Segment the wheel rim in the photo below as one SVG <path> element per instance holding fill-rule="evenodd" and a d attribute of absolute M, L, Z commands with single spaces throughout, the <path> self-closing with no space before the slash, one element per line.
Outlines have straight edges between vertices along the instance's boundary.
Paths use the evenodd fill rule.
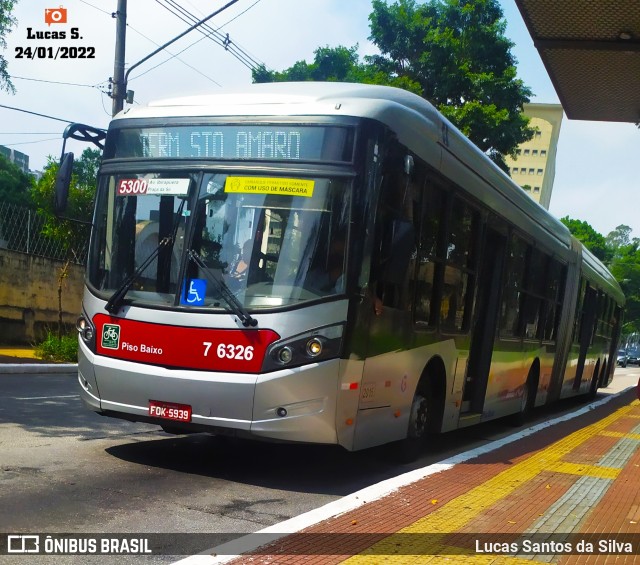
<path fill-rule="evenodd" d="M 409 424 L 408 437 L 413 438 L 422 438 L 425 434 L 427 430 L 428 402 L 426 398 L 416 393 L 412 404 Z"/>
<path fill-rule="evenodd" d="M 529 389 L 528 382 L 523 391 L 523 393 L 521 399 L 521 412 L 523 413 L 526 411 L 528 403 Z"/>

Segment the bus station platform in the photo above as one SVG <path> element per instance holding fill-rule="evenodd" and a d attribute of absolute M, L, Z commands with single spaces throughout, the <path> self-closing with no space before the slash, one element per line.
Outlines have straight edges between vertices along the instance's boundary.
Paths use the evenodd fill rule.
<path fill-rule="evenodd" d="M 395 564 L 455 564 L 514 565 L 539 562 L 567 565 L 574 564 L 640 565 L 640 406 L 636 384 L 640 370 L 627 371 L 627 386 L 614 393 L 599 392 L 596 400 L 572 412 L 446 460 L 369 487 L 310 512 L 180 561 L 184 564 L 297 564 L 329 565 L 344 563 L 352 565 Z"/>

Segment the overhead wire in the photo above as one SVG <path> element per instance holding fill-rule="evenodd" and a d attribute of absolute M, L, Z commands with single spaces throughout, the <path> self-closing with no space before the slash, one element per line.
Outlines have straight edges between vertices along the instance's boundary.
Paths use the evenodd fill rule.
<path fill-rule="evenodd" d="M 176 56 L 172 56 L 164 62 L 175 58 L 183 64 L 219 86 L 221 86 L 219 83 L 204 73 L 183 60 Z M 79 0 L 83 3 L 103 13 L 113 17 L 113 12 L 109 12 L 85 0 Z M 149 41 L 157 46 L 160 45 L 136 29 L 127 22 L 127 27 Z M 147 71 L 138 76 L 138 77 L 143 75 L 150 71 Z"/>
<path fill-rule="evenodd" d="M 207 24 L 204 24 L 198 28 L 199 32 L 221 46 L 250 70 L 254 70 L 265 65 L 254 58 L 240 46 L 230 39 L 229 34 L 224 34 Z M 186 23 L 191 24 L 195 23 L 199 21 L 197 17 L 173 0 L 156 0 L 157 3 L 171 13 Z"/>
<path fill-rule="evenodd" d="M 255 6 L 257 2 L 221 26 L 217 29 L 215 29 L 206 23 L 203 27 L 216 35 L 222 42 L 223 47 L 235 56 L 239 54 L 252 64 L 252 68 L 263 66 L 265 64 L 256 59 L 243 48 L 230 39 L 229 33 L 225 34 L 220 33 L 219 29 L 245 13 L 254 6 Z M 175 0 L 164 0 L 165 2 L 169 2 L 184 13 L 187 17 L 191 17 L 192 21 L 197 21 L 196 17 L 178 4 Z"/>
<path fill-rule="evenodd" d="M 75 122 L 69 120 L 63 119 L 49 115 L 39 113 L 27 110 L 0 104 L 0 108 L 3 108 L 21 112 L 57 121 L 59 121 L 71 124 Z"/>
<path fill-rule="evenodd" d="M 60 136 L 59 133 L 56 137 L 43 139 L 24 142 L 10 143 L 4 143 L 3 145 L 6 147 L 12 147 L 22 145 L 32 144 L 51 141 L 60 140 Z"/>
<path fill-rule="evenodd" d="M 218 86 L 222 86 L 222 85 L 207 75 L 180 58 L 177 56 L 190 47 L 187 47 L 176 54 L 172 54 L 169 50 L 164 50 L 172 56 L 158 64 L 144 72 L 131 78 L 130 80 L 140 77 L 161 65 L 167 62 L 173 58 L 175 58 L 182 63 Z M 130 29 L 157 46 L 161 45 L 127 24 Z"/>
<path fill-rule="evenodd" d="M 105 10 L 96 6 L 85 0 L 81 0 L 79 1 L 89 6 L 106 14 L 111 16 L 112 14 L 112 12 L 105 11 Z"/>
<path fill-rule="evenodd" d="M 18 79 L 22 80 L 38 82 L 64 85 L 81 87 L 94 88 L 98 88 L 102 82 L 95 85 L 78 83 L 73 83 L 60 81 L 56 81 L 41 79 L 12 75 L 11 79 Z"/>
<path fill-rule="evenodd" d="M 175 54 L 171 54 L 168 50 L 170 57 L 131 79 L 139 78 L 172 59 L 176 59 L 191 69 L 218 86 L 223 86 L 215 80 L 177 56 L 204 39 L 208 38 L 221 46 L 248 68 L 252 70 L 265 65 L 256 59 L 240 46 L 231 40 L 229 34 L 224 35 L 219 30 L 245 13 L 262 0 L 256 0 L 253 4 L 216 29 L 207 24 L 201 25 L 206 30 L 198 29 L 204 36 Z M 185 23 L 192 24 L 200 20 L 195 15 L 172 0 L 164 0 L 167 4 L 163 4 L 160 0 L 155 1 Z M 100 89 L 107 86 L 108 82 L 104 81 L 95 85 L 89 84 L 56 81 L 18 76 L 13 76 L 12 78 L 29 81 L 79 87 L 94 88 L 103 94 L 111 95 L 110 93 Z M 42 114 L 8 106 L 0 105 L 1 107 L 69 123 L 73 122 L 65 120 Z M 85 0 L 79 0 L 83 3 L 107 15 L 113 16 L 113 14 Z M 155 45 L 160 45 L 133 27 L 127 22 L 127 27 Z M 108 115 L 101 97 L 103 108 Z M 36 142 L 23 142 L 27 144 Z"/>

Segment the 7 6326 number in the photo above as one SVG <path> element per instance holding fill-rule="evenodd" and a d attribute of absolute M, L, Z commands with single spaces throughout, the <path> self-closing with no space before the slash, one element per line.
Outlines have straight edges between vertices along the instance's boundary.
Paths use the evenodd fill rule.
<path fill-rule="evenodd" d="M 251 361 L 254 356 L 254 346 L 248 346 L 219 343 L 216 348 L 216 354 L 219 359 L 230 359 L 244 361 Z M 202 342 L 205 347 L 204 356 L 208 356 L 213 343 L 211 342 Z"/>

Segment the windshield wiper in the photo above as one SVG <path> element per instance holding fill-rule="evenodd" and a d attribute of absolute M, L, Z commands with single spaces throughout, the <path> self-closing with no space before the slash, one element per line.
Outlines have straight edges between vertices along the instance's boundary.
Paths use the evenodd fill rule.
<path fill-rule="evenodd" d="M 214 283 L 225 301 L 231 310 L 240 320 L 244 327 L 255 327 L 257 324 L 257 319 L 253 318 L 241 303 L 230 290 L 222 278 L 216 274 L 205 264 L 197 253 L 190 249 L 188 253 L 189 257 L 204 273 L 209 280 Z"/>
<path fill-rule="evenodd" d="M 106 303 L 105 308 L 110 314 L 115 314 L 121 307 L 125 296 L 135 282 L 146 269 L 158 256 L 162 248 L 173 244 L 176 238 L 182 212 L 186 200 L 182 200 L 176 214 L 176 220 L 171 235 L 162 238 L 156 247 L 140 266 L 130 275 L 114 293 Z"/>
<path fill-rule="evenodd" d="M 132 273 L 114 293 L 106 303 L 105 308 L 109 313 L 114 314 L 120 309 L 125 296 L 133 284 L 153 261 L 157 258 L 162 248 L 173 243 L 174 239 L 173 237 L 168 236 L 163 238 L 158 245 L 142 264 Z"/>

